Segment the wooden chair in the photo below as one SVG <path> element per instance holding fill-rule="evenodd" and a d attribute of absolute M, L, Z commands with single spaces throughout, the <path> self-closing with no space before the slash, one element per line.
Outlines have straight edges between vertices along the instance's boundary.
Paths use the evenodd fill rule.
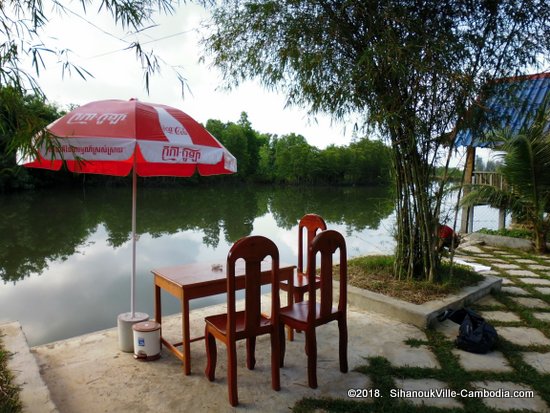
<path fill-rule="evenodd" d="M 322 217 L 316 214 L 306 214 L 301 219 L 299 223 L 298 246 L 298 261 L 297 272 L 294 277 L 293 296 L 295 302 L 299 302 L 303 301 L 305 293 L 308 291 L 308 283 L 307 270 L 308 260 L 306 255 L 306 268 L 304 272 L 303 237 L 305 228 L 307 235 L 306 254 L 317 232 L 327 230 L 326 224 Z M 289 288 L 287 279 L 286 280 L 281 281 L 281 289 L 287 292 Z M 315 287 L 319 288 L 320 283 L 318 277 L 315 278 Z"/>
<path fill-rule="evenodd" d="M 255 351 L 256 337 L 265 334 L 271 334 L 271 352 L 272 388 L 276 391 L 280 390 L 280 361 L 279 314 L 280 307 L 279 292 L 279 253 L 275 244 L 270 240 L 261 236 L 250 236 L 237 241 L 230 250 L 227 257 L 227 313 L 206 317 L 205 334 L 207 361 L 205 373 L 210 381 L 214 381 L 217 357 L 216 338 L 227 346 L 228 383 L 229 399 L 232 406 L 238 405 L 236 341 L 246 339 L 247 357 L 246 361 L 248 369 L 254 369 L 255 363 Z M 271 318 L 261 315 L 261 293 L 260 289 L 261 263 L 267 256 L 271 256 Z M 235 306 L 235 264 L 237 260 L 242 258 L 245 262 L 245 310 L 237 312 Z"/>
<path fill-rule="evenodd" d="M 304 300 L 305 293 L 308 292 L 308 288 L 307 266 L 304 272 L 304 253 L 303 255 L 304 246 L 303 241 L 305 229 L 307 236 L 307 243 L 305 249 L 307 254 L 312 241 L 319 231 L 323 231 L 327 229 L 326 223 L 322 217 L 316 214 L 306 214 L 301 219 L 299 223 L 298 246 L 298 262 L 297 271 L 294 276 L 294 281 L 291 293 L 287 280 L 281 280 L 280 288 L 292 295 L 292 299 L 289 300 L 289 304 L 300 302 Z M 293 329 L 288 329 L 288 337 L 291 342 L 293 339 Z M 319 277 L 315 277 L 315 289 L 318 289 L 320 285 Z M 308 260 L 306 255 L 306 265 L 308 265 Z"/>
<path fill-rule="evenodd" d="M 295 303 L 280 310 L 281 367 L 284 363 L 285 343 L 283 332 L 285 325 L 305 332 L 305 343 L 307 359 L 308 383 L 311 388 L 317 388 L 317 379 L 316 368 L 317 360 L 316 327 L 335 320 L 338 322 L 339 336 L 339 355 L 340 371 L 344 373 L 348 372 L 347 351 L 347 340 L 348 342 L 346 311 L 347 305 L 347 257 L 345 240 L 341 234 L 333 230 L 327 230 L 319 233 L 312 242 L 308 256 L 308 271 L 307 275 L 309 279 L 308 300 Z M 333 254 L 339 249 L 340 261 L 339 283 L 340 289 L 338 307 L 334 308 L 332 303 L 333 299 Z M 320 303 L 316 299 L 315 281 L 316 273 L 316 257 L 319 252 L 321 254 L 320 263 Z"/>

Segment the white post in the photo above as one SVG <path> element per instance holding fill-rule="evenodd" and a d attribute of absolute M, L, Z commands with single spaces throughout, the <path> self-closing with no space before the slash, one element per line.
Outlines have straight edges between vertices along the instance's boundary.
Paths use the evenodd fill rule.
<path fill-rule="evenodd" d="M 132 184 L 132 237 L 132 257 L 131 280 L 131 309 L 132 319 L 135 315 L 135 288 L 136 266 L 136 214 L 137 192 L 137 180 L 136 163 L 136 159 L 134 155 L 134 162 L 132 176 L 133 181 Z"/>
<path fill-rule="evenodd" d="M 127 352 L 134 352 L 134 342 L 132 326 L 136 323 L 149 320 L 149 315 L 145 313 L 135 312 L 135 300 L 136 256 L 136 215 L 137 183 L 136 160 L 134 155 L 134 162 L 132 176 L 133 181 L 132 184 L 132 228 L 132 256 L 131 279 L 131 312 L 120 314 L 117 319 L 119 346 L 120 350 Z"/>

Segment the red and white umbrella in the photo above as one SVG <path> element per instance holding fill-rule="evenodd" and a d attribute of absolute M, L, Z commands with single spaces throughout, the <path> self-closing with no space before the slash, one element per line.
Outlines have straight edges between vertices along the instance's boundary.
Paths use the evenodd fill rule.
<path fill-rule="evenodd" d="M 118 100 L 106 100 L 92 102 L 79 107 L 47 126 L 46 131 L 54 137 L 53 144 L 41 144 L 34 156 L 20 159 L 19 162 L 22 166 L 55 170 L 59 170 L 64 162 L 72 172 L 125 176 L 133 170 L 132 226 L 131 315 L 135 314 L 136 231 L 136 176 L 172 176 L 189 177 L 197 171 L 202 175 L 230 174 L 237 172 L 237 161 L 222 144 L 197 122 L 184 112 L 169 106 L 143 102 L 132 99 L 128 101 Z"/>

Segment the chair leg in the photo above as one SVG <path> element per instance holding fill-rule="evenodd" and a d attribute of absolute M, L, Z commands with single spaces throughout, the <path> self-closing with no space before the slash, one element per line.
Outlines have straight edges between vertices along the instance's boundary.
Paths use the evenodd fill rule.
<path fill-rule="evenodd" d="M 215 380 L 215 372 L 217 360 L 217 353 L 216 340 L 214 336 L 208 332 L 208 328 L 205 328 L 205 340 L 207 359 L 207 363 L 205 371 L 205 374 L 210 382 Z"/>
<path fill-rule="evenodd" d="M 295 291 L 294 294 L 294 302 L 297 303 L 304 301 L 305 292 L 303 291 Z M 303 331 L 296 329 L 295 331 L 296 333 L 300 333 Z M 291 341 L 294 341 L 292 340 L 288 339 Z"/>
<path fill-rule="evenodd" d="M 227 344 L 227 355 L 228 363 L 227 361 L 228 377 L 228 385 L 229 401 L 232 406 L 238 406 L 237 377 L 237 367 L 236 346 L 236 342 L 231 342 Z"/>
<path fill-rule="evenodd" d="M 284 367 L 284 362 L 286 347 L 284 332 L 284 323 L 280 323 L 279 330 L 279 339 L 280 347 L 279 345 L 280 355 L 280 367 Z"/>
<path fill-rule="evenodd" d="M 273 390 L 278 391 L 280 390 L 280 355 L 281 357 L 280 348 L 280 328 L 276 326 L 274 327 L 270 335 L 271 343 L 271 359 L 272 381 L 272 386 Z M 281 340 L 284 342 L 284 332 Z"/>
<path fill-rule="evenodd" d="M 303 301 L 304 299 L 305 292 L 301 291 L 294 291 L 294 303 L 298 303 Z"/>
<path fill-rule="evenodd" d="M 347 373 L 348 371 L 347 348 L 348 346 L 348 340 L 347 323 L 345 317 L 341 317 L 338 321 L 339 333 L 339 348 L 340 370 L 343 373 Z"/>
<path fill-rule="evenodd" d="M 294 341 L 294 331 L 291 327 L 287 326 L 287 336 L 289 341 Z"/>
<path fill-rule="evenodd" d="M 255 355 L 256 337 L 250 337 L 246 339 L 246 347 L 247 357 L 246 361 L 247 367 L 249 370 L 253 370 L 256 362 Z"/>
<path fill-rule="evenodd" d="M 310 328 L 305 332 L 306 338 L 307 359 L 308 379 L 308 384 L 310 388 L 317 388 L 317 379 L 316 370 L 317 358 L 317 354 L 316 333 L 315 328 Z"/>

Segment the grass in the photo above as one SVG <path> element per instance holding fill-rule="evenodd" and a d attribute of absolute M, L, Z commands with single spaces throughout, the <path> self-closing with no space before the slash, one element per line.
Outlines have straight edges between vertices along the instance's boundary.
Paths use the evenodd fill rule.
<path fill-rule="evenodd" d="M 485 228 L 481 228 L 478 232 L 490 235 L 494 235 L 510 237 L 514 238 L 529 239 L 529 240 L 533 239 L 533 234 L 531 230 L 527 229 L 512 229 L 504 228 L 506 229 L 493 230 Z"/>
<path fill-rule="evenodd" d="M 0 340 L 0 413 L 13 413 L 22 411 L 22 406 L 19 397 L 20 388 L 13 383 L 13 374 L 7 369 L 7 364 L 10 354 L 3 348 L 1 337 Z"/>
<path fill-rule="evenodd" d="M 348 261 L 348 283 L 356 287 L 387 295 L 417 304 L 421 304 L 457 292 L 467 286 L 474 285 L 483 280 L 483 276 L 463 266 L 454 264 L 452 271 L 450 264 L 443 262 L 438 273 L 439 279 L 434 283 L 418 280 L 396 280 L 393 275 L 393 267 L 394 261 L 392 256 L 366 256 L 353 259 Z"/>
<path fill-rule="evenodd" d="M 365 375 L 365 382 L 370 379 L 369 388 L 378 390 L 381 397 L 375 397 L 365 400 L 350 399 L 308 398 L 299 401 L 292 410 L 297 413 L 322 412 L 374 412 L 421 413 L 428 412 L 447 413 L 456 412 L 501 413 L 502 411 L 487 406 L 479 397 L 456 398 L 463 405 L 462 409 L 412 405 L 399 398 L 389 398 L 391 389 L 397 388 L 395 379 L 435 379 L 444 383 L 445 387 L 452 390 L 473 389 L 472 382 L 483 381 L 498 381 L 515 383 L 530 387 L 550 407 L 550 374 L 542 374 L 524 361 L 522 353 L 533 351 L 544 353 L 550 352 L 550 345 L 543 346 L 539 345 L 523 346 L 510 342 L 501 337 L 495 349 L 503 355 L 511 368 L 509 372 L 473 371 L 463 368 L 455 351 L 454 342 L 439 331 L 432 329 L 425 329 L 425 339 L 406 340 L 406 344 L 412 347 L 425 346 L 429 348 L 437 359 L 441 368 L 395 367 L 384 357 L 371 357 L 365 360 L 365 364 L 354 370 Z M 511 293 L 502 292 L 492 295 L 497 304 L 476 304 L 472 307 L 478 312 L 499 310 L 514 313 L 520 318 L 519 322 L 490 321 L 496 327 L 503 326 L 536 328 L 550 339 L 550 323 L 542 321 L 533 316 L 535 312 L 550 312 L 550 309 L 535 309 L 524 306 L 512 300 Z M 503 251 L 497 256 L 492 249 L 483 252 L 510 262 L 515 262 L 523 269 L 529 269 L 528 264 L 519 263 L 518 259 L 529 259 L 549 266 L 549 262 L 541 260 L 541 257 L 511 250 Z M 509 278 L 515 285 L 528 291 L 532 297 L 542 299 L 550 305 L 550 297 L 536 290 L 533 286 L 522 283 L 517 277 L 508 276 L 504 270 L 494 267 L 503 278 Z M 375 258 L 372 264 L 361 264 L 371 271 L 381 270 L 388 267 L 388 258 Z M 473 257 L 477 263 L 488 264 L 487 257 Z M 540 279 L 550 279 L 550 275 L 543 271 L 539 273 Z M 514 409 L 506 412 L 515 413 L 527 411 Z"/>

